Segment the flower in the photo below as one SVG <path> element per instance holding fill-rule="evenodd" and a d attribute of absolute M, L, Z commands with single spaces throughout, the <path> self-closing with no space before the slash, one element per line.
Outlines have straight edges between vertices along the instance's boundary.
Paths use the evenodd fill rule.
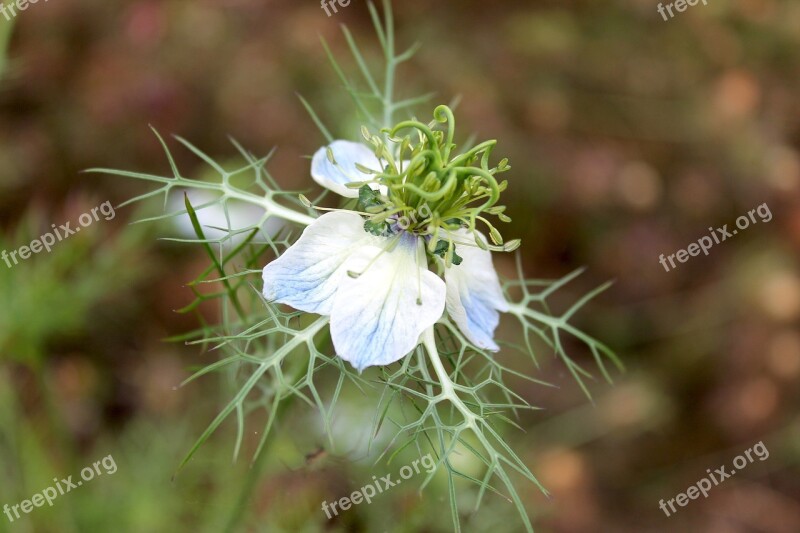
<path fill-rule="evenodd" d="M 434 145 L 445 158 L 432 156 L 433 139 L 426 139 L 412 149 L 407 140 L 398 151 L 389 149 L 379 136 L 368 138 L 376 147 L 375 151 L 362 144 L 340 140 L 320 149 L 312 158 L 311 175 L 317 183 L 348 198 L 358 198 L 359 211 L 337 210 L 324 214 L 305 229 L 298 241 L 263 269 L 264 298 L 307 312 L 329 316 L 332 340 L 337 354 L 358 369 L 394 363 L 418 346 L 420 336 L 446 313 L 475 347 L 493 351 L 500 350 L 492 338 L 501 313 L 508 310 L 490 252 L 486 238 L 473 227 L 479 210 L 465 206 L 474 199 L 481 200 L 499 186 L 479 187 L 480 180 L 467 177 L 450 178 L 459 166 L 448 166 L 444 143 Z M 394 163 L 404 147 L 412 153 L 409 161 Z M 432 169 L 440 171 L 439 187 L 429 185 Z M 479 168 L 467 167 L 482 175 Z"/>

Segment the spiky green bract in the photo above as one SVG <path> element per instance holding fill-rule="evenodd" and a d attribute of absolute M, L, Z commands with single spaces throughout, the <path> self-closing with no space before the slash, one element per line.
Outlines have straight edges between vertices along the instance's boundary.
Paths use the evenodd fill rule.
<path fill-rule="evenodd" d="M 565 333 L 582 342 L 591 352 L 596 363 L 607 382 L 613 383 L 603 358 L 610 360 L 621 372 L 624 366 L 616 355 L 609 347 L 573 326 L 569 321 L 585 304 L 611 286 L 611 281 L 596 288 L 581 298 L 560 316 L 553 316 L 547 304 L 548 300 L 554 293 L 579 276 L 584 269 L 579 269 L 558 280 L 533 280 L 525 279 L 519 254 L 516 259 L 518 279 L 504 282 L 504 290 L 509 306 L 509 313 L 518 320 L 523 330 L 525 342 L 525 351 L 538 367 L 536 352 L 531 341 L 532 335 L 539 338 L 561 358 L 587 397 L 591 400 L 591 395 L 584 379 L 593 379 L 593 375 L 579 365 L 567 353 L 562 338 Z M 513 289 L 517 289 L 521 294 L 520 299 L 514 302 Z M 532 292 L 532 288 L 541 288 L 540 292 Z"/>

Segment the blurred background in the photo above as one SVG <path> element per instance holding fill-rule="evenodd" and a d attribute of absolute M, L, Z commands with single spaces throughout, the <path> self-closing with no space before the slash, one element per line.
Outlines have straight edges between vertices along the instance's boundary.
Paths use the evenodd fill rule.
<path fill-rule="evenodd" d="M 543 353 L 535 376 L 558 386 L 551 389 L 518 382 L 515 390 L 542 410 L 525 413 L 506 436 L 553 496 L 546 499 L 535 487 L 519 483 L 536 531 L 624 531 L 800 532 L 800 98 L 800 3 L 792 0 L 739 0 L 702 2 L 664 22 L 654 0 L 505 2 L 403 0 L 395 8 L 401 49 L 420 41 L 424 48 L 400 72 L 400 97 L 435 90 L 433 105 L 417 110 L 427 120 L 434 105 L 462 96 L 457 114 L 461 131 L 501 140 L 496 154 L 511 158 L 507 202 L 513 222 L 503 235 L 520 237 L 527 276 L 556 279 L 583 265 L 588 270 L 562 294 L 565 307 L 608 279 L 616 283 L 576 317 L 578 326 L 614 348 L 628 367 L 611 386 L 598 378 L 589 401 L 559 361 Z M 14 504 L 111 453 L 119 468 L 12 523 L 0 517 L 0 532 L 154 531 L 450 531 L 446 486 L 436 481 L 419 497 L 414 482 L 328 521 L 319 507 L 408 462 L 375 465 L 359 459 L 358 425 L 368 427 L 373 411 L 354 390 L 344 396 L 336 419 L 337 450 L 329 450 L 315 410 L 299 404 L 276 433 L 263 474 L 247 495 L 249 456 L 231 461 L 236 425 L 227 422 L 176 477 L 177 464 L 232 393 L 215 375 L 178 389 L 192 370 L 215 356 L 165 339 L 197 327 L 197 317 L 174 313 L 193 299 L 185 285 L 207 266 L 201 249 L 157 240 L 178 231 L 168 223 L 128 225 L 131 220 L 160 212 L 158 200 L 142 208 L 130 207 L 12 268 L 0 265 L 0 504 Z M 220 161 L 237 156 L 229 135 L 260 156 L 278 146 L 269 168 L 285 189 L 309 188 L 307 159 L 324 141 L 295 95 L 300 92 L 330 125 L 353 123 L 352 109 L 319 44 L 322 35 L 341 58 L 347 55 L 339 24 L 349 25 L 370 61 L 379 60 L 369 14 L 360 0 L 328 18 L 317 1 L 261 0 L 128 1 L 60 0 L 33 4 L 16 16 L 0 91 L 0 249 L 11 250 L 106 201 L 120 203 L 149 189 L 141 184 L 81 171 L 93 166 L 169 174 L 168 162 L 150 128 L 184 137 Z M 669 518 L 657 507 L 761 440 L 770 453 Z M 773 216 L 666 273 L 658 255 L 668 255 L 766 202 Z M 474 489 L 463 486 L 464 531 L 519 531 L 514 506 L 490 496 L 477 514 L 470 513 Z M 198 159 L 172 144 L 178 164 L 189 177 L 204 172 Z M 535 368 L 512 349 L 498 355 L 505 363 L 530 372 Z M 518 343 L 518 330 L 510 320 L 502 324 L 500 336 Z M 513 256 L 495 258 L 499 271 L 514 276 Z M 575 345 L 572 353 L 595 372 L 590 356 Z M 0 16 L 0 44 L 12 26 Z"/>

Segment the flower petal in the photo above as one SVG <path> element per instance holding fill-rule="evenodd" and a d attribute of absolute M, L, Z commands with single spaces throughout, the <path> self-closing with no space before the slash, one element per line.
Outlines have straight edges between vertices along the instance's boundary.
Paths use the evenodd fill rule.
<path fill-rule="evenodd" d="M 324 315 L 330 315 L 334 296 L 342 278 L 346 277 L 344 264 L 353 252 L 368 244 L 381 244 L 382 240 L 367 233 L 363 228 L 363 219 L 355 213 L 337 211 L 325 214 L 305 229 L 300 238 L 278 258 L 267 265 L 263 271 L 264 288 L 263 293 L 267 300 L 287 304 L 299 310 Z"/>
<path fill-rule="evenodd" d="M 346 183 L 368 181 L 372 177 L 357 169 L 356 164 L 375 170 L 380 170 L 380 162 L 373 152 L 366 146 L 360 143 L 342 140 L 336 140 L 329 145 L 321 148 L 315 153 L 312 160 L 311 173 L 313 179 L 320 185 L 344 197 L 355 198 L 359 196 L 358 190 L 346 187 Z M 332 151 L 336 164 L 332 163 L 328 157 L 327 149 Z M 377 190 L 377 185 L 372 188 Z"/>
<path fill-rule="evenodd" d="M 369 366 L 387 365 L 398 360 L 415 348 L 423 331 L 434 324 L 444 312 L 446 290 L 444 282 L 424 265 L 420 268 L 417 258 L 417 237 L 405 234 L 392 252 L 383 252 L 381 247 L 368 246 L 355 253 L 347 263 L 348 270 L 361 273 L 357 278 L 344 277 L 335 297 L 331 321 L 332 339 L 338 355 L 349 362 L 360 371 Z"/>
<path fill-rule="evenodd" d="M 464 259 L 460 265 L 453 265 L 444 272 L 447 288 L 447 312 L 470 342 L 480 348 L 498 352 L 499 348 L 493 339 L 495 329 L 499 323 L 499 312 L 508 312 L 508 304 L 503 295 L 497 274 L 493 266 L 491 252 L 474 246 L 457 246 L 457 253 Z M 471 233 L 465 230 L 459 230 L 452 233 L 459 241 L 474 242 L 474 238 Z"/>

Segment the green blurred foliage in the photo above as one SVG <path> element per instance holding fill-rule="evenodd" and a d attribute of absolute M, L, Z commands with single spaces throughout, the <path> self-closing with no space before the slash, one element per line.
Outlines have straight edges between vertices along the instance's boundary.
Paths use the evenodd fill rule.
<path fill-rule="evenodd" d="M 57 242 L 49 254 L 45 250 L 24 261 L 17 254 L 18 264 L 9 259 L 11 266 L 4 263 L 0 269 L 0 289 L 5 304 L 0 308 L 0 352 L 3 359 L 11 359 L 38 368 L 48 356 L 48 349 L 53 343 L 89 328 L 92 313 L 112 304 L 114 297 L 130 290 L 136 282 L 147 276 L 149 269 L 146 262 L 137 256 L 147 236 L 152 236 L 152 232 L 145 232 L 142 227 L 116 235 L 99 223 L 91 230 L 73 236 L 62 242 Z M 31 214 L 7 241 L 0 237 L 0 250 L 13 250 L 17 243 L 28 243 L 42 235 L 36 231 L 51 232 L 39 213 L 36 221 Z"/>

